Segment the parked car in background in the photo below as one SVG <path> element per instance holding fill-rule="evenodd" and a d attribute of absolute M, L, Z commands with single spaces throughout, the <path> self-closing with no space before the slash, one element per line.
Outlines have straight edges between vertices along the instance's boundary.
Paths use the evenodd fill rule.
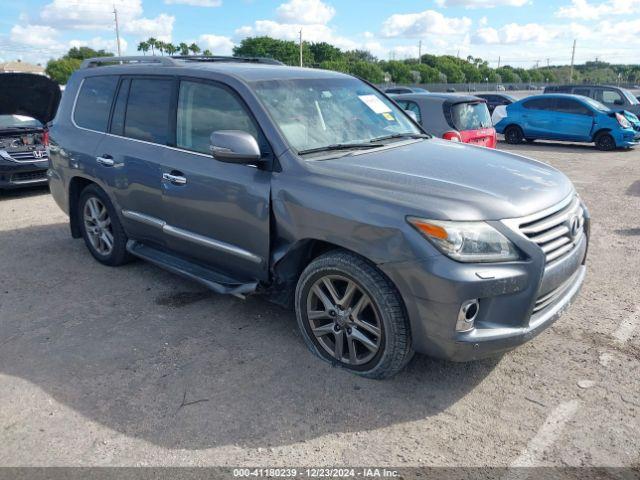
<path fill-rule="evenodd" d="M 47 152 L 48 136 L 45 125 L 55 114 L 61 95 L 59 87 L 55 82 L 41 75 L 18 73 L 2 73 L 0 77 L 0 139 L 0 189 L 16 188 L 47 183 L 48 156 Z"/>
<path fill-rule="evenodd" d="M 429 91 L 423 88 L 417 87 L 411 87 L 398 86 L 394 87 L 385 88 L 384 92 L 388 94 L 395 94 L 416 93 L 429 93 Z"/>
<path fill-rule="evenodd" d="M 544 90 L 544 94 L 555 93 L 565 93 L 585 96 L 595 100 L 614 110 L 627 110 L 637 115 L 640 115 L 640 102 L 629 90 L 614 86 L 590 85 L 561 85 L 557 86 L 547 86 Z"/>
<path fill-rule="evenodd" d="M 475 96 L 458 94 L 436 93 L 428 94 L 408 94 L 391 96 L 403 109 L 414 113 L 418 122 L 424 127 L 426 131 L 440 138 L 493 148 L 497 145 L 496 132 L 492 124 L 486 100 Z"/>
<path fill-rule="evenodd" d="M 494 110 L 497 106 L 506 106 L 518 100 L 511 95 L 499 93 L 481 93 L 479 94 L 473 94 L 477 97 L 486 100 L 488 111 L 492 114 Z"/>
<path fill-rule="evenodd" d="M 507 142 L 513 144 L 520 143 L 524 140 L 532 141 L 538 139 L 559 140 L 581 142 L 594 142 L 599 150 L 612 150 L 616 148 L 629 148 L 638 144 L 640 140 L 640 133 L 635 130 L 624 114 L 612 111 L 601 103 L 587 97 L 568 94 L 542 94 L 528 97 L 505 107 L 496 108 L 493 114 L 493 122 L 498 133 L 503 133 Z"/>
<path fill-rule="evenodd" d="M 496 91 L 504 91 L 506 90 L 504 86 L 505 85 L 499 84 L 496 87 Z"/>

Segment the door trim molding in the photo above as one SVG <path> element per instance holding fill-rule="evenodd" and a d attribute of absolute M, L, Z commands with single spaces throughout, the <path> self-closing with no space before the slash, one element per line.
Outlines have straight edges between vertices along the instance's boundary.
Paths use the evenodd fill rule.
<path fill-rule="evenodd" d="M 131 210 L 122 210 L 122 213 L 125 218 L 139 222 L 153 227 L 160 228 L 162 232 L 168 235 L 195 243 L 202 246 L 220 251 L 243 259 L 258 264 L 262 263 L 262 258 L 248 251 L 234 245 L 230 244 L 180 228 L 169 225 L 163 220 Z"/>

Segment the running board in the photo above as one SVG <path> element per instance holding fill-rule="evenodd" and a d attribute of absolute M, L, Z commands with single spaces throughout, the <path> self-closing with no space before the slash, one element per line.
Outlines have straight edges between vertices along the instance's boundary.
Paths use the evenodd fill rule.
<path fill-rule="evenodd" d="M 133 255 L 156 265 L 167 270 L 200 283 L 217 293 L 234 295 L 242 298 L 246 295 L 256 291 L 258 283 L 256 282 L 246 283 L 233 279 L 213 270 L 201 266 L 166 252 L 133 240 L 129 240 L 126 245 L 127 251 Z"/>

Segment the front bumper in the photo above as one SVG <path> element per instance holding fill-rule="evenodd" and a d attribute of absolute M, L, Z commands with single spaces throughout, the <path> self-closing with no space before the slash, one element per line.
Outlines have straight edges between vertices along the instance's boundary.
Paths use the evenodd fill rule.
<path fill-rule="evenodd" d="M 625 129 L 620 131 L 617 135 L 613 135 L 616 142 L 616 146 L 619 148 L 629 148 L 640 144 L 640 133 L 632 129 Z"/>
<path fill-rule="evenodd" d="M 467 361 L 493 356 L 512 349 L 530 340 L 551 325 L 570 305 L 582 286 L 586 271 L 585 262 L 589 237 L 589 218 L 585 217 L 585 234 L 568 255 L 547 265 L 543 253 L 539 247 L 525 238 L 510 238 L 529 257 L 524 261 L 500 264 L 466 264 L 455 262 L 441 255 L 419 262 L 405 262 L 401 264 L 381 264 L 381 268 L 397 286 L 403 298 L 411 324 L 412 344 L 415 351 L 436 357 L 456 361 Z M 472 331 L 456 332 L 455 325 L 461 305 L 470 299 L 478 299 L 480 308 Z"/>
<path fill-rule="evenodd" d="M 0 189 L 6 189 L 42 185 L 46 184 L 48 180 L 47 173 L 48 161 L 34 162 L 21 162 L 21 163 L 0 159 Z"/>

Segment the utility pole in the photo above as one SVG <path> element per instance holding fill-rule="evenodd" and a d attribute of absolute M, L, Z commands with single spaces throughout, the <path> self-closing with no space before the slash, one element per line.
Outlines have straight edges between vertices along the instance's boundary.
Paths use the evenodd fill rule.
<path fill-rule="evenodd" d="M 420 64 L 421 62 L 421 58 L 422 44 L 422 40 L 419 41 L 418 50 L 418 54 L 419 52 L 418 58 Z"/>
<path fill-rule="evenodd" d="M 501 56 L 499 56 L 498 63 L 497 69 L 498 68 L 500 68 L 501 60 Z"/>
<path fill-rule="evenodd" d="M 538 69 L 539 68 L 539 64 L 540 60 L 536 60 L 536 67 L 534 68 Z"/>
<path fill-rule="evenodd" d="M 547 68 L 550 68 L 550 58 L 546 58 Z"/>
<path fill-rule="evenodd" d="M 114 3 L 113 8 L 113 10 L 115 21 L 116 38 L 117 42 L 117 48 L 118 56 L 121 56 L 121 51 L 120 36 L 119 32 L 118 13 Z"/>
<path fill-rule="evenodd" d="M 570 84 L 573 80 L 574 61 L 575 55 L 576 44 L 576 40 L 574 39 L 572 51 L 571 61 L 570 74 L 569 82 Z"/>
<path fill-rule="evenodd" d="M 300 67 L 304 66 L 303 65 L 303 46 L 302 33 L 302 29 L 300 29 L 299 34 L 299 59 Z"/>

